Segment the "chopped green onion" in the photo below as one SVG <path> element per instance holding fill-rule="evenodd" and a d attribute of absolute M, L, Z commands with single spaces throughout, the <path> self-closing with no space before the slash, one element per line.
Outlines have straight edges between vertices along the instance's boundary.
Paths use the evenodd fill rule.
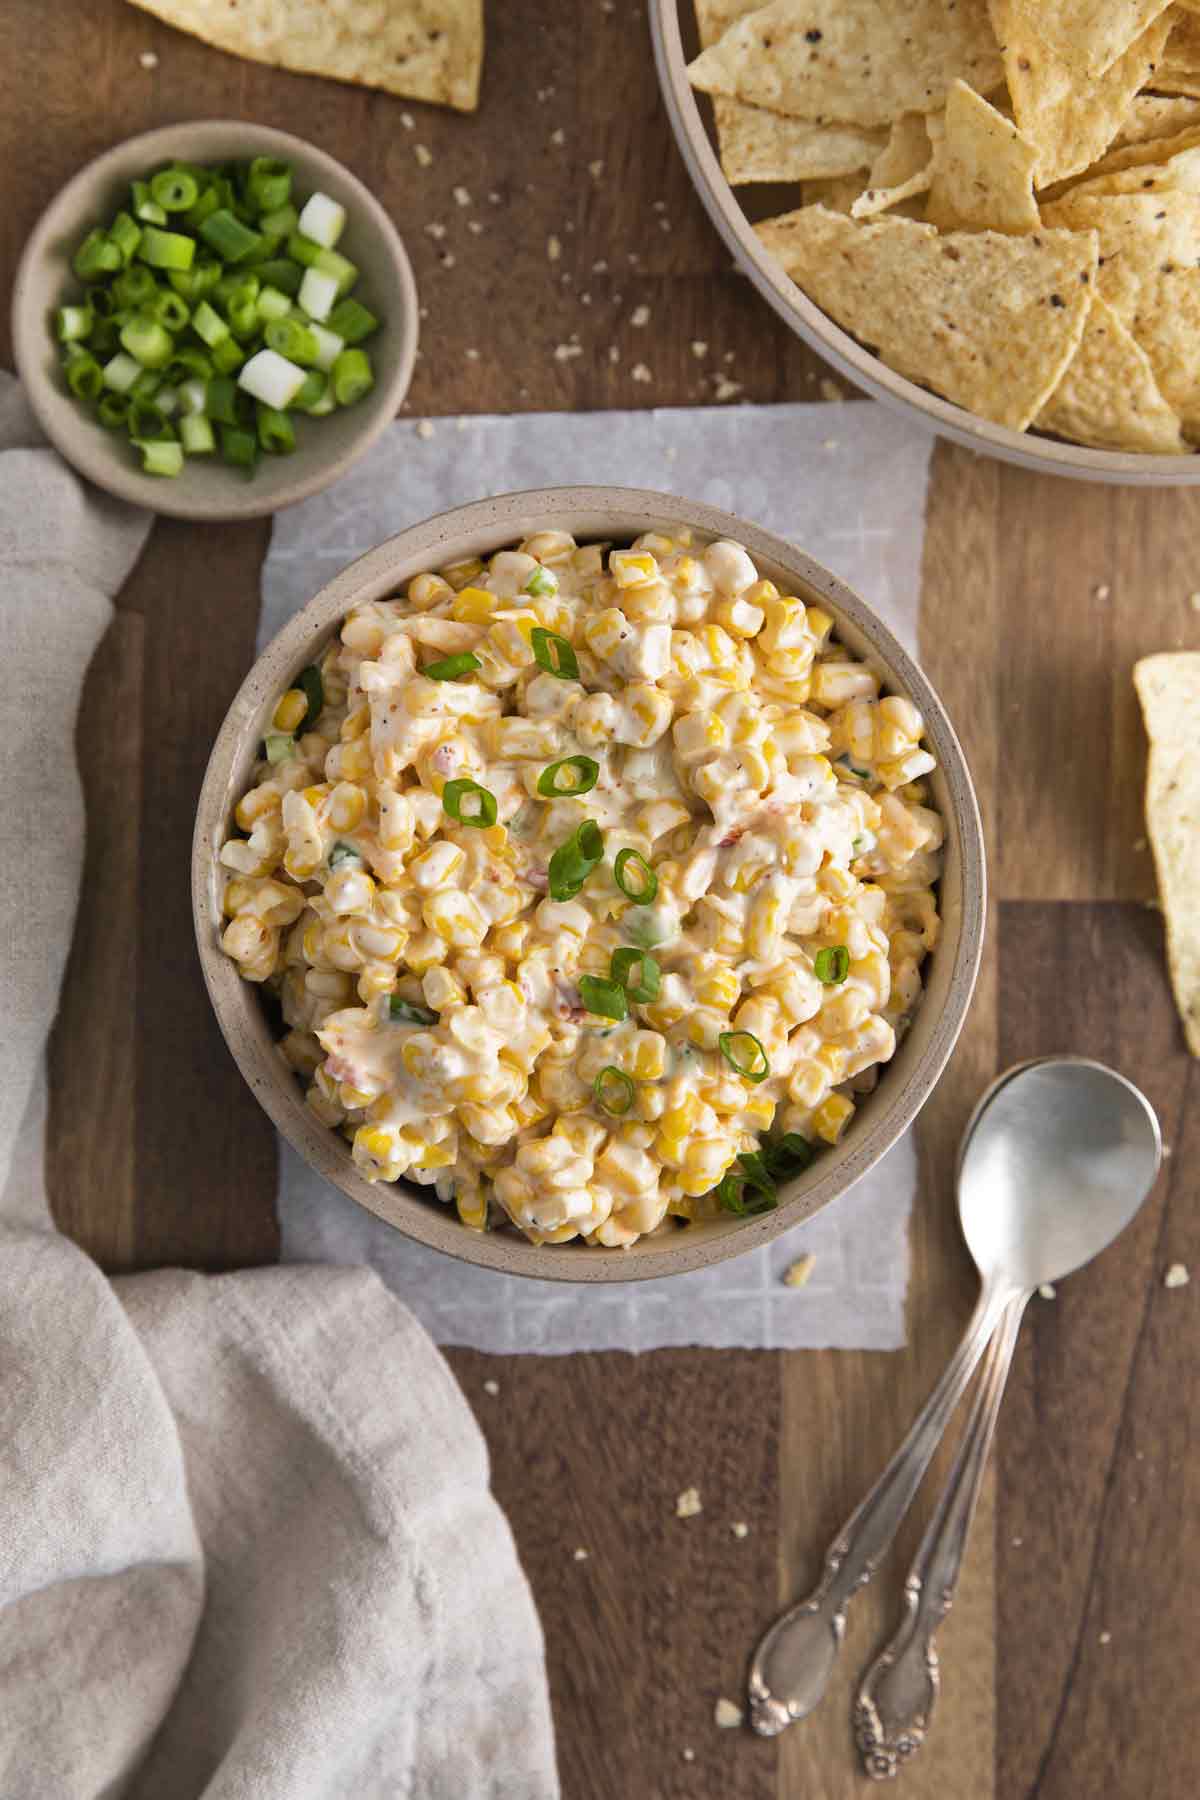
<path fill-rule="evenodd" d="M 360 349 L 346 349 L 339 353 L 332 365 L 331 378 L 335 398 L 339 406 L 347 406 L 356 402 L 374 386 L 374 377 L 368 353 Z"/>
<path fill-rule="evenodd" d="M 128 417 L 129 435 L 137 442 L 173 440 L 174 435 L 166 416 L 159 407 L 148 400 L 132 397 Z"/>
<path fill-rule="evenodd" d="M 180 410 L 184 414 L 200 415 L 207 412 L 208 382 L 199 376 L 182 381 L 177 388 Z"/>
<path fill-rule="evenodd" d="M 389 994 L 388 999 L 388 1014 L 391 1021 L 421 1026 L 436 1025 L 438 1014 L 419 1006 L 396 994 Z"/>
<path fill-rule="evenodd" d="M 305 380 L 292 403 L 295 408 L 309 414 L 315 414 L 320 410 L 328 390 L 328 382 L 326 376 L 318 369 L 311 369 L 306 373 Z"/>
<path fill-rule="evenodd" d="M 137 309 L 145 306 L 155 298 L 159 291 L 156 279 L 150 268 L 142 264 L 134 264 L 122 271 L 113 282 L 110 291 L 113 299 L 119 308 Z"/>
<path fill-rule="evenodd" d="M 179 421 L 179 436 L 185 454 L 190 456 L 209 454 L 215 451 L 215 436 L 209 419 L 199 412 L 192 412 L 181 417 Z"/>
<path fill-rule="evenodd" d="M 149 225 L 144 228 L 138 248 L 138 256 L 150 266 L 167 270 L 190 270 L 196 251 L 196 240 L 190 237 Z"/>
<path fill-rule="evenodd" d="M 310 267 L 305 270 L 298 296 L 298 306 L 311 318 L 318 321 L 325 321 L 332 310 L 338 294 L 338 283 L 334 276 L 316 267 Z"/>
<path fill-rule="evenodd" d="M 848 977 L 850 958 L 847 946 L 839 945 L 818 950 L 813 962 L 814 974 L 823 985 L 836 985 L 841 983 Z"/>
<path fill-rule="evenodd" d="M 238 426 L 223 424 L 220 431 L 221 452 L 225 461 L 235 466 L 253 469 L 258 459 L 258 446 L 256 436 Z"/>
<path fill-rule="evenodd" d="M 106 386 L 105 372 L 93 356 L 85 353 L 69 362 L 66 371 L 67 385 L 76 398 L 90 402 L 99 399 Z"/>
<path fill-rule="evenodd" d="M 286 760 L 294 754 L 295 741 L 292 735 L 288 733 L 271 732 L 267 734 L 264 739 L 267 760 L 273 765 Z"/>
<path fill-rule="evenodd" d="M 149 401 L 154 399 L 162 385 L 163 376 L 156 370 L 142 368 L 128 391 L 132 401 Z M 151 435 L 149 432 L 142 435 Z"/>
<path fill-rule="evenodd" d="M 232 426 L 238 424 L 236 384 L 229 375 L 214 375 L 208 384 L 206 409 L 208 417 L 215 422 Z"/>
<path fill-rule="evenodd" d="M 123 258 L 119 247 L 100 229 L 93 229 L 84 239 L 76 251 L 72 264 L 74 272 L 82 282 L 98 281 L 106 275 L 120 270 L 123 264 Z"/>
<path fill-rule="evenodd" d="M 170 287 L 190 305 L 196 304 L 216 289 L 222 274 L 222 265 L 218 259 L 202 251 L 188 270 L 169 270 L 167 276 Z"/>
<path fill-rule="evenodd" d="M 151 177 L 150 191 L 153 201 L 167 213 L 190 211 L 200 197 L 200 186 L 196 179 L 185 169 L 175 167 L 163 170 Z"/>
<path fill-rule="evenodd" d="M 210 349 L 214 349 L 221 341 L 229 336 L 229 327 L 207 300 L 203 300 L 196 306 L 191 318 L 191 327 Z"/>
<path fill-rule="evenodd" d="M 128 213 L 122 211 L 117 214 L 108 230 L 109 239 L 116 245 L 121 255 L 123 263 L 128 264 L 143 238 L 143 230 Z"/>
<path fill-rule="evenodd" d="M 300 266 L 289 258 L 267 260 L 257 266 L 258 275 L 263 288 L 272 287 L 292 297 L 298 293 L 303 271 Z"/>
<path fill-rule="evenodd" d="M 219 208 L 202 221 L 199 227 L 200 235 L 223 260 L 229 263 L 239 262 L 260 246 L 263 240 L 260 233 L 248 227 L 228 208 Z"/>
<path fill-rule="evenodd" d="M 320 669 L 314 665 L 309 665 L 300 672 L 294 684 L 304 695 L 308 704 L 308 709 L 297 730 L 297 735 L 301 735 L 313 729 L 320 717 L 325 705 L 323 679 Z"/>
<path fill-rule="evenodd" d="M 558 579 L 552 571 L 540 565 L 529 577 L 522 590 L 534 597 L 545 597 L 557 593 L 559 585 Z"/>
<path fill-rule="evenodd" d="M 182 445 L 176 441 L 144 440 L 132 435 L 132 441 L 143 454 L 143 473 L 165 477 L 177 477 L 183 470 L 184 454 Z"/>
<path fill-rule="evenodd" d="M 572 835 L 553 852 L 548 869 L 548 886 L 551 897 L 557 901 L 569 900 L 578 893 L 603 856 L 603 835 L 594 820 L 583 820 Z"/>
<path fill-rule="evenodd" d="M 268 406 L 285 409 L 294 401 L 305 381 L 305 370 L 269 347 L 254 353 L 239 371 L 238 385 L 245 391 Z"/>
<path fill-rule="evenodd" d="M 197 232 L 205 220 L 221 207 L 223 196 L 216 181 L 211 180 L 203 188 L 196 202 L 184 217 L 184 223 Z"/>
<path fill-rule="evenodd" d="M 626 991 L 616 982 L 606 978 L 584 975 L 579 978 L 578 986 L 582 1003 L 589 1012 L 618 1021 L 624 1021 L 628 1015 Z"/>
<path fill-rule="evenodd" d="M 290 199 L 292 176 L 290 165 L 278 159 L 261 155 L 251 161 L 245 180 L 246 201 L 256 212 L 269 214 L 286 206 Z"/>
<path fill-rule="evenodd" d="M 627 1073 L 615 1065 L 607 1065 L 597 1075 L 593 1084 L 593 1095 L 600 1109 L 611 1116 L 620 1117 L 629 1113 L 636 1097 L 635 1083 Z"/>
<path fill-rule="evenodd" d="M 578 678 L 578 663 L 573 647 L 564 637 L 540 627 L 534 627 L 531 633 L 531 646 L 535 660 L 542 669 L 564 680 Z"/>
<path fill-rule="evenodd" d="M 142 373 L 141 365 L 131 356 L 122 351 L 113 356 L 103 369 L 104 386 L 118 393 L 128 393 Z"/>
<path fill-rule="evenodd" d="M 258 282 L 254 280 L 245 282 L 226 300 L 226 317 L 235 336 L 241 339 L 247 339 L 257 336 L 261 323 L 257 305 L 258 295 Z"/>
<path fill-rule="evenodd" d="M 450 681 L 481 668 L 481 660 L 470 652 L 462 652 L 445 658 L 425 666 L 420 672 L 428 678 L 439 681 Z"/>
<path fill-rule="evenodd" d="M 246 360 L 245 353 L 232 335 L 228 335 L 212 347 L 212 360 L 215 369 L 224 374 L 229 374 L 240 370 Z"/>
<path fill-rule="evenodd" d="M 347 345 L 355 345 L 374 333 L 379 327 L 379 319 L 356 299 L 348 296 L 336 305 L 325 322 L 329 330 L 339 335 Z"/>
<path fill-rule="evenodd" d="M 443 808 L 448 815 L 463 825 L 473 828 L 484 828 L 495 824 L 497 817 L 497 802 L 490 791 L 469 778 L 459 778 L 445 784 L 442 794 Z M 470 812 L 464 814 L 462 807 L 463 800 L 476 798 L 479 804 Z"/>
<path fill-rule="evenodd" d="M 646 952 L 636 948 L 622 947 L 613 952 L 610 971 L 612 978 L 622 986 L 630 999 L 639 1004 L 650 1004 L 659 996 L 661 981 L 661 970 L 656 960 Z"/>
<path fill-rule="evenodd" d="M 90 304 L 66 305 L 59 308 L 56 317 L 57 335 L 63 343 L 86 340 L 92 332 L 95 322 L 95 314 Z"/>
<path fill-rule="evenodd" d="M 658 877 L 643 856 L 637 850 L 627 847 L 618 852 L 614 862 L 614 879 L 621 892 L 634 904 L 647 905 L 655 899 L 658 888 Z M 631 865 L 635 866 L 635 885 L 631 885 L 626 877 L 625 871 Z"/>
<path fill-rule="evenodd" d="M 338 298 L 345 296 L 356 283 L 359 273 L 357 266 L 335 250 L 327 247 L 320 246 L 308 266 L 334 277 L 337 283 Z"/>
<path fill-rule="evenodd" d="M 296 448 L 295 429 L 287 412 L 258 403 L 257 412 L 257 430 L 259 442 L 263 450 L 271 454 L 291 454 Z"/>
<path fill-rule="evenodd" d="M 319 349 L 318 342 L 313 332 L 300 320 L 290 316 L 269 320 L 265 328 L 264 339 L 268 347 L 292 362 L 305 367 L 315 365 Z"/>
<path fill-rule="evenodd" d="M 153 199 L 149 184 L 140 180 L 134 180 L 131 184 L 131 199 L 135 218 L 143 223 L 161 226 L 166 224 L 166 214 L 162 206 Z"/>
<path fill-rule="evenodd" d="M 596 786 L 600 765 L 592 758 L 582 755 L 575 755 L 556 761 L 541 772 L 537 782 L 537 791 L 539 795 L 550 798 L 580 795 L 590 791 Z M 570 778 L 566 785 L 561 784 L 559 779 L 561 771 L 571 771 Z"/>
<path fill-rule="evenodd" d="M 292 261 L 305 267 L 316 266 L 323 247 L 296 231 L 289 235 L 286 246 L 286 254 Z"/>
<path fill-rule="evenodd" d="M 291 311 L 291 297 L 280 289 L 269 284 L 262 287 L 256 299 L 256 310 L 260 320 L 267 322 L 285 318 Z"/>
<path fill-rule="evenodd" d="M 262 214 L 258 222 L 258 227 L 266 239 L 271 241 L 273 248 L 277 248 L 280 243 L 291 236 L 297 229 L 299 216 L 294 205 L 289 203 Z"/>
<path fill-rule="evenodd" d="M 339 841 L 332 846 L 327 859 L 328 867 L 332 870 L 336 868 L 347 861 L 362 862 L 362 857 L 359 851 L 352 845 Z"/>
<path fill-rule="evenodd" d="M 168 331 L 154 320 L 140 315 L 136 315 L 120 329 L 121 346 L 145 368 L 162 369 L 170 360 L 174 350 L 174 340 Z"/>
<path fill-rule="evenodd" d="M 713 1191 L 723 1209 L 739 1216 L 752 1216 L 775 1209 L 778 1203 L 774 1183 L 757 1152 L 739 1153 L 739 1155 Z M 756 1197 L 747 1199 L 747 1190 Z"/>
<path fill-rule="evenodd" d="M 97 416 L 101 424 L 108 430 L 125 430 L 128 424 L 129 404 L 128 396 L 111 392 L 104 392 L 100 396 L 97 406 Z"/>
<path fill-rule="evenodd" d="M 721 1033 L 718 1038 L 718 1049 L 728 1065 L 749 1082 L 758 1084 L 770 1074 L 769 1060 L 761 1042 L 754 1034 L 744 1030 L 735 1030 Z"/>
<path fill-rule="evenodd" d="M 812 1145 L 798 1133 L 788 1133 L 776 1141 L 764 1141 L 761 1145 L 761 1152 L 764 1165 L 771 1176 L 778 1179 L 787 1180 L 809 1168 L 815 1159 L 815 1153 Z"/>
<path fill-rule="evenodd" d="M 311 241 L 327 249 L 332 249 L 341 236 L 346 220 L 346 209 L 321 191 L 312 194 L 301 211 L 298 223 L 300 232 Z"/>
<path fill-rule="evenodd" d="M 157 290 L 146 304 L 145 309 L 148 316 L 167 330 L 176 333 L 181 331 L 188 325 L 190 318 L 189 307 L 180 295 L 170 288 Z"/>

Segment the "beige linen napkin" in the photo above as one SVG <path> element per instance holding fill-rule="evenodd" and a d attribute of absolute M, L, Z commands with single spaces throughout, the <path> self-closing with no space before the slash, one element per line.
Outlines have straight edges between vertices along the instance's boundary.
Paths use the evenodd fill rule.
<path fill-rule="evenodd" d="M 0 694 L 0 841 L 6 878 L 0 885 L 0 1393 L 0 1800 L 409 1800 L 549 1800 L 558 1792 L 539 1625 L 506 1522 L 489 1494 L 485 1444 L 446 1365 L 415 1321 L 368 1271 L 294 1267 L 207 1278 L 171 1270 L 110 1282 L 52 1227 L 40 1179 L 41 1061 L 69 943 L 82 854 L 83 813 L 71 742 L 81 679 L 149 526 L 144 517 L 85 488 L 39 440 L 12 381 L 0 373 L 0 588 L 6 655 Z"/>

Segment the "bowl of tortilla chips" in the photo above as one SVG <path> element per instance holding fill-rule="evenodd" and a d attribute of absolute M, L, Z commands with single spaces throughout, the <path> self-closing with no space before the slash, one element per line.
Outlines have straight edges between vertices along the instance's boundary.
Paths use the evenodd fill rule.
<path fill-rule="evenodd" d="M 798 334 L 857 386 L 970 448 L 1043 471 L 1098 481 L 1168 485 L 1200 482 L 1200 96 L 1200 0 L 696 0 L 654 0 L 651 15 L 660 79 L 675 133 L 703 202 L 745 273 Z"/>

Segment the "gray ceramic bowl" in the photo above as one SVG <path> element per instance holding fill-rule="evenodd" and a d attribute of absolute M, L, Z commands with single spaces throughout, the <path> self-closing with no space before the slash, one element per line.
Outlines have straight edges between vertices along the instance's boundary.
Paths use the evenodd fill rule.
<path fill-rule="evenodd" d="M 326 488 L 359 459 L 394 417 L 411 380 L 419 330 L 416 288 L 406 252 L 386 212 L 355 176 L 330 156 L 290 134 L 238 120 L 177 124 L 135 137 L 102 154 L 74 176 L 53 200 L 34 229 L 18 267 L 12 302 L 14 357 L 33 410 L 54 447 L 86 477 L 116 496 L 169 516 L 211 520 L 243 519 L 269 514 Z M 302 195 L 321 189 L 345 206 L 349 215 L 342 248 L 363 271 L 356 292 L 381 318 L 384 326 L 368 343 L 376 378 L 374 389 L 353 407 L 298 426 L 298 449 L 289 456 L 262 458 L 251 480 L 214 457 L 189 459 L 181 476 L 173 479 L 144 475 L 129 440 L 100 426 L 66 389 L 52 332 L 54 308 L 80 291 L 70 266 L 73 252 L 87 231 L 127 202 L 129 181 L 174 158 L 200 163 L 273 155 L 292 163 Z"/>
<path fill-rule="evenodd" d="M 286 1138 L 312 1166 L 346 1194 L 416 1240 L 474 1263 L 523 1275 L 599 1282 L 661 1276 L 700 1268 L 762 1244 L 826 1206 L 865 1173 L 913 1120 L 950 1056 L 970 1001 L 983 942 L 986 890 L 983 836 L 970 776 L 950 722 L 924 674 L 865 604 L 822 567 L 784 541 L 723 511 L 664 494 L 630 489 L 577 487 L 514 494 L 456 509 L 402 532 L 346 568 L 297 614 L 261 656 L 241 686 L 216 741 L 201 791 L 193 847 L 192 895 L 203 972 L 225 1039 L 253 1091 Z M 818 599 L 834 616 L 843 641 L 877 670 L 887 687 L 909 696 L 923 713 L 938 770 L 931 783 L 948 833 L 941 899 L 943 938 L 929 965 L 926 995 L 894 1060 L 860 1108 L 844 1141 L 783 1190 L 777 1211 L 752 1219 L 722 1218 L 638 1242 L 628 1250 L 598 1250 L 579 1244 L 535 1247 L 514 1231 L 474 1233 L 447 1207 L 418 1187 L 368 1183 L 356 1171 L 344 1139 L 318 1123 L 276 1052 L 257 993 L 219 948 L 221 872 L 216 858 L 278 696 L 333 634 L 351 607 L 391 595 L 418 572 L 508 545 L 538 530 L 557 526 L 580 539 L 626 542 L 648 529 L 690 525 L 704 538 L 733 537 L 745 545 L 763 573 L 788 591 Z"/>
<path fill-rule="evenodd" d="M 1036 471 L 1102 483 L 1155 486 L 1200 484 L 1200 454 L 1160 455 L 1092 449 L 1032 432 L 1018 432 L 975 415 L 895 372 L 839 326 L 796 286 L 758 238 L 752 222 L 796 207 L 797 184 L 749 185 L 733 190 L 723 174 L 706 120 L 712 111 L 688 83 L 687 62 L 698 49 L 692 0 L 650 0 L 650 22 L 660 83 L 674 134 L 700 199 L 739 267 L 783 320 L 847 380 L 924 427 L 971 449 Z"/>

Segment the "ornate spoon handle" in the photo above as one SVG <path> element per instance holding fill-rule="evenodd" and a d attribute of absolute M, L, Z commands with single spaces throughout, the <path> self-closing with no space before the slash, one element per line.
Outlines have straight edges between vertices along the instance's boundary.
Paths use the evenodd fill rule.
<path fill-rule="evenodd" d="M 1011 1299 L 993 1336 L 964 1437 L 937 1508 L 924 1535 L 905 1585 L 905 1614 L 897 1631 L 863 1676 L 854 1705 L 854 1730 L 866 1774 L 877 1780 L 891 1779 L 924 1742 L 940 1687 L 939 1663 L 934 1641 L 937 1630 L 950 1609 L 1028 1294 Z"/>
<path fill-rule="evenodd" d="M 821 1578 L 809 1597 L 790 1608 L 769 1628 L 756 1649 L 750 1667 L 748 1688 L 753 1728 L 762 1735 L 773 1736 L 812 1711 L 824 1692 L 843 1636 L 846 1606 L 855 1592 L 868 1581 L 893 1538 L 1011 1294 L 985 1289 L 964 1337 L 907 1436 L 872 1490 L 851 1516 L 828 1549 Z"/>

